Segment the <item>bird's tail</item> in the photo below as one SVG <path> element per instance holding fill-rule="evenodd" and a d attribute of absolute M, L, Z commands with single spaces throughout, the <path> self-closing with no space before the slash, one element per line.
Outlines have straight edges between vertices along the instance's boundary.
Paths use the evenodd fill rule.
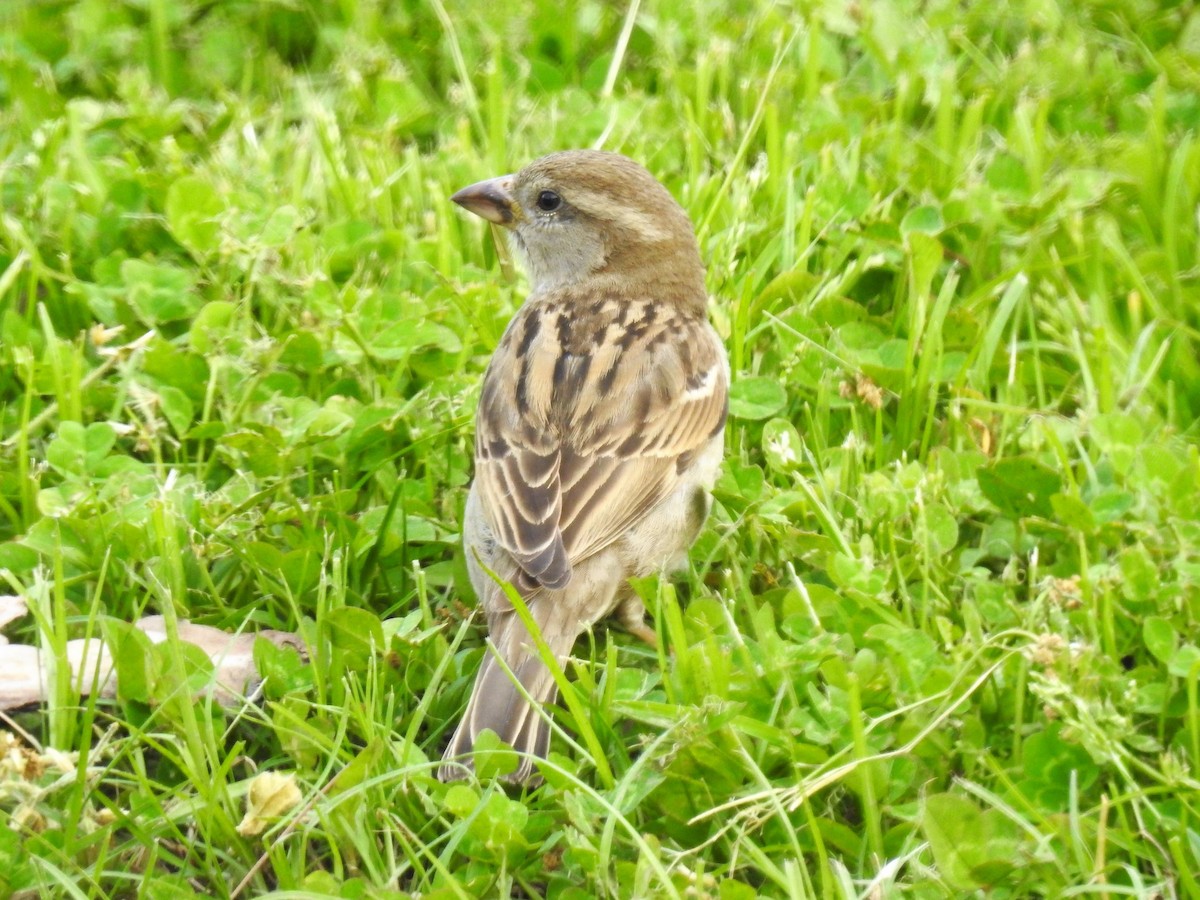
<path fill-rule="evenodd" d="M 473 764 L 470 756 L 477 738 L 487 728 L 521 755 L 519 767 L 504 779 L 516 783 L 535 783 L 534 758 L 545 758 L 550 740 L 550 725 L 525 697 L 496 657 L 502 658 L 527 695 L 538 705 L 551 705 L 557 697 L 557 686 L 550 670 L 543 662 L 529 633 L 515 612 L 508 611 L 495 617 L 491 623 L 491 644 L 480 668 L 466 710 L 447 748 L 438 775 L 443 782 L 466 778 Z M 551 598 L 541 595 L 529 603 L 529 609 L 555 659 L 561 663 L 566 659 L 577 637 L 576 628 L 560 614 L 568 604 L 548 602 Z"/>

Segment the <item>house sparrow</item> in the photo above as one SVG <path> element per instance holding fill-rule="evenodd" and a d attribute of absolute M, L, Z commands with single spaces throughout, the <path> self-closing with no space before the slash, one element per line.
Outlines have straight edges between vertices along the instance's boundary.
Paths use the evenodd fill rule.
<path fill-rule="evenodd" d="M 654 643 L 643 605 L 627 579 L 682 567 L 711 506 L 710 492 L 722 458 L 729 377 L 725 348 L 707 319 L 704 268 L 689 217 L 645 168 L 617 153 L 580 150 L 555 153 L 533 162 L 518 173 L 477 183 L 454 194 L 452 201 L 507 230 L 528 272 L 532 293 L 508 326 L 486 371 L 477 416 L 475 475 L 465 509 L 464 542 L 469 574 L 487 618 L 491 645 L 479 672 L 466 711 L 446 750 L 439 776 L 443 781 L 467 777 L 474 742 L 488 728 L 521 753 L 521 764 L 509 781 L 535 782 L 534 761 L 548 751 L 550 728 L 501 666 L 500 659 L 536 704 L 551 704 L 557 686 L 501 586 L 483 568 L 517 588 L 554 656 L 563 662 L 583 630 L 613 613 L 629 631 Z"/>

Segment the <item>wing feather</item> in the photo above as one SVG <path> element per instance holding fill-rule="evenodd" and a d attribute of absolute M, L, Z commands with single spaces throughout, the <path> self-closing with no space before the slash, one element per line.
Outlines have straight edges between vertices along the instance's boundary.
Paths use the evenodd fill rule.
<path fill-rule="evenodd" d="M 673 491 L 688 463 L 723 427 L 727 408 L 728 369 L 721 341 L 704 318 L 684 312 L 666 314 L 651 301 L 631 302 L 612 298 L 585 306 L 562 297 L 529 302 L 514 318 L 489 367 L 480 404 L 476 442 L 476 477 L 484 511 L 499 541 L 534 584 L 557 589 L 568 584 L 573 566 L 611 544 Z"/>

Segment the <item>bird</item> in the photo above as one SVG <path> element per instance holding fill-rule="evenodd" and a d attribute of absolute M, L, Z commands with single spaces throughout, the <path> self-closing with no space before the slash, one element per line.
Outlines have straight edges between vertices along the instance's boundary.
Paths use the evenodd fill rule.
<path fill-rule="evenodd" d="M 582 632 L 611 615 L 629 632 L 654 644 L 656 636 L 628 579 L 680 570 L 711 509 L 711 491 L 723 459 L 730 373 L 724 345 L 709 320 L 705 270 L 692 221 L 667 189 L 643 166 L 620 153 L 568 149 L 537 159 L 515 173 L 471 184 L 449 199 L 506 231 L 528 277 L 529 294 L 504 331 L 484 374 L 476 418 L 474 476 L 463 514 L 463 541 L 469 577 L 487 621 L 489 643 L 461 720 L 448 743 L 438 774 L 443 782 L 471 777 L 474 742 L 489 729 L 518 752 L 519 766 L 504 780 L 531 786 L 542 780 L 535 762 L 548 754 L 549 720 L 534 707 L 554 704 L 558 687 L 504 588 L 516 589 L 556 661 L 564 663 Z"/>

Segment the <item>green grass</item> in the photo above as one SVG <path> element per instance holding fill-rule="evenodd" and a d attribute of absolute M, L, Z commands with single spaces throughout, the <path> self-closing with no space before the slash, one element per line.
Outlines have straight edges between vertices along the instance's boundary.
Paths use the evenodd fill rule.
<path fill-rule="evenodd" d="M 15 0 L 0 9 L 0 592 L 23 595 L 33 613 L 6 634 L 58 656 L 70 638 L 106 635 L 123 679 L 117 701 L 86 700 L 60 663 L 43 707 L 13 714 L 0 780 L 0 892 L 88 897 L 252 896 L 809 897 L 1200 896 L 1200 245 L 1200 12 L 1193 3 L 1061 2 L 546 3 L 227 2 Z M 542 788 L 518 795 L 491 783 L 442 786 L 432 775 L 483 650 L 457 537 L 471 466 L 471 419 L 482 369 L 524 287 L 501 276 L 490 234 L 446 200 L 454 189 L 556 149 L 596 144 L 639 158 L 675 193 L 696 221 L 734 377 L 727 460 L 713 517 L 682 580 L 642 585 L 668 653 L 601 629 L 578 644 Z M 154 612 L 233 630 L 298 630 L 312 659 L 260 644 L 265 698 L 231 711 L 213 704 L 209 664 L 174 640 L 154 648 L 124 623 Z M 253 836 L 238 832 L 255 775 L 291 775 L 302 799 Z M 479 761 L 483 772 L 513 763 L 500 746 Z"/>

